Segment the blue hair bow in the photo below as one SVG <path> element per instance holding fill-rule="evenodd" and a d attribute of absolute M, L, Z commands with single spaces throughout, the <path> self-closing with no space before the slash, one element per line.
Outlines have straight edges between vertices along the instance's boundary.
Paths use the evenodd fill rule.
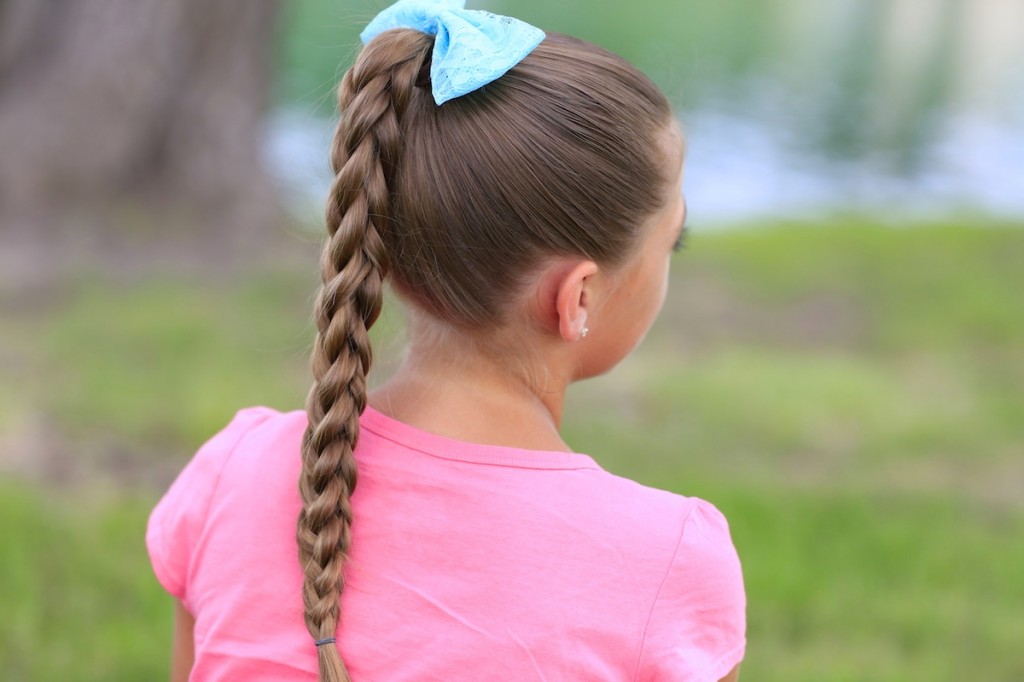
<path fill-rule="evenodd" d="M 437 105 L 466 94 L 498 79 L 521 61 L 536 48 L 545 37 L 544 31 L 519 20 L 482 11 L 464 9 L 465 0 L 400 0 L 376 16 L 360 35 L 364 45 L 385 31 L 397 28 L 408 28 L 436 36 L 432 57 L 431 72 L 432 92 Z"/>

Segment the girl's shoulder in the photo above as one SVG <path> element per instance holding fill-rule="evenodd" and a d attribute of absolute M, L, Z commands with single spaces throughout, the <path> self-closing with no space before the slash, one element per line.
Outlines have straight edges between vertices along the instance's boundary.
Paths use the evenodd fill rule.
<path fill-rule="evenodd" d="M 723 513 L 711 502 L 704 499 L 643 484 L 598 468 L 584 489 L 578 491 L 578 503 L 590 508 L 596 513 L 607 513 L 607 509 L 613 509 L 615 522 L 634 538 L 649 540 L 655 535 L 660 544 L 680 545 L 684 540 L 692 544 L 703 544 L 709 547 L 723 546 L 731 549 L 732 543 L 728 523 Z"/>
<path fill-rule="evenodd" d="M 743 660 L 746 642 L 746 598 L 741 564 L 725 515 L 711 502 L 650 487 L 609 474 L 608 485 L 617 490 L 628 503 L 619 505 L 617 514 L 623 526 L 623 535 L 632 537 L 642 564 L 653 569 L 656 591 L 645 622 L 636 680 L 686 679 L 719 680 Z"/>
<path fill-rule="evenodd" d="M 224 474 L 233 468 L 248 471 L 250 476 L 267 477 L 277 476 L 282 465 L 289 466 L 288 459 L 270 456 L 280 443 L 291 443 L 300 438 L 305 427 L 305 415 L 302 411 L 284 413 L 265 407 L 250 407 L 238 411 L 228 424 L 203 444 L 182 469 L 151 513 L 147 526 L 146 541 L 155 573 L 166 590 L 179 599 L 185 599 L 189 570 L 212 509 L 217 503 L 219 492 L 223 487 Z"/>

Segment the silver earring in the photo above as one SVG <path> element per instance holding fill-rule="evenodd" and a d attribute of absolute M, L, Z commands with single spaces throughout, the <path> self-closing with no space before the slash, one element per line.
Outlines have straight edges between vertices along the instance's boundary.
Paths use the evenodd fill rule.
<path fill-rule="evenodd" d="M 588 336 L 589 332 L 590 331 L 588 327 L 583 327 L 581 330 L 580 334 L 581 338 L 585 338 Z"/>

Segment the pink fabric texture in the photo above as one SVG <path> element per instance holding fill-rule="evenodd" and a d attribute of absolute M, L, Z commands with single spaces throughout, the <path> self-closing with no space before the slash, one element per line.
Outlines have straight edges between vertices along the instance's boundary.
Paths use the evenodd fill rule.
<path fill-rule="evenodd" d="M 710 682 L 721 678 L 742 659 L 745 646 L 745 600 L 740 565 L 724 517 L 708 502 L 645 487 L 604 471 L 587 455 L 468 444 L 414 429 L 367 408 L 356 453 L 360 478 L 353 500 L 355 520 L 338 643 L 354 680 L 389 682 L 436 680 L 660 680 Z M 196 616 L 193 680 L 304 681 L 316 680 L 316 651 L 303 623 L 300 572 L 294 540 L 300 443 L 306 422 L 305 413 L 246 409 L 200 449 L 153 511 L 145 537 L 157 579 Z"/>

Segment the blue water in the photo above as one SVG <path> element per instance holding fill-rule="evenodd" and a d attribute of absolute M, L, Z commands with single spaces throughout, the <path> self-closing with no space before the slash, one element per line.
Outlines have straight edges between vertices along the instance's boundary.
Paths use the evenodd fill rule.
<path fill-rule="evenodd" d="M 839 211 L 852 211 L 895 222 L 967 212 L 987 214 L 1010 220 L 1024 220 L 1024 129 L 982 117 L 961 116 L 943 121 L 935 138 L 940 141 L 924 150 L 921 172 L 901 176 L 888 169 L 884 157 L 838 160 L 808 151 L 799 139 L 799 132 L 765 119 L 758 121 L 726 113 L 698 110 L 687 115 L 683 121 L 688 141 L 686 191 L 692 222 L 702 227 L 718 227 L 775 218 L 809 219 Z M 334 123 L 296 110 L 281 110 L 271 116 L 266 137 L 266 159 L 288 205 L 302 217 L 319 223 L 331 178 L 327 158 Z"/>

